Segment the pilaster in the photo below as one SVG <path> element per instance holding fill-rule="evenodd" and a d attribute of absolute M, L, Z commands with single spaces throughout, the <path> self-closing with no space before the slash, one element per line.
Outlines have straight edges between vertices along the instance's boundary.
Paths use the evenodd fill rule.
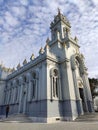
<path fill-rule="evenodd" d="M 82 75 L 82 78 L 84 83 L 85 95 L 87 107 L 88 109 L 87 108 L 88 112 L 94 112 L 93 104 L 91 92 L 89 84 L 87 72 L 83 72 L 85 73 Z"/>
<path fill-rule="evenodd" d="M 84 113 L 83 110 L 82 99 L 80 99 L 79 89 L 77 85 L 77 80 L 75 70 L 76 69 L 72 70 L 73 78 L 74 84 L 75 94 L 76 98 L 77 110 L 79 115 L 82 115 Z"/>
<path fill-rule="evenodd" d="M 21 76 L 20 81 L 20 94 L 19 98 L 20 96 L 19 101 L 19 106 L 18 113 L 21 113 L 21 108 L 22 102 L 23 90 L 23 78 Z"/>

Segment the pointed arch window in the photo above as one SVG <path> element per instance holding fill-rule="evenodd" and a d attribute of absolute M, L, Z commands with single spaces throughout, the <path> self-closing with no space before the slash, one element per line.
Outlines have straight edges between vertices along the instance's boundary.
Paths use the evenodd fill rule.
<path fill-rule="evenodd" d="M 32 95 L 32 99 L 35 99 L 36 98 L 37 86 L 36 88 L 37 84 L 37 77 L 35 72 L 33 72 L 32 75 L 32 91 L 31 89 L 32 93 L 31 97 Z"/>
<path fill-rule="evenodd" d="M 75 59 L 76 69 L 76 75 L 79 76 L 80 76 L 80 67 L 79 63 L 77 59 Z"/>
<path fill-rule="evenodd" d="M 64 38 L 66 37 L 66 28 L 64 26 L 63 30 Z"/>
<path fill-rule="evenodd" d="M 53 72 L 53 97 L 58 97 L 58 70 L 54 69 Z"/>
<path fill-rule="evenodd" d="M 59 69 L 53 68 L 55 69 L 51 69 L 51 99 L 53 99 L 57 98 L 61 99 L 61 90 L 60 77 L 58 70 Z"/>

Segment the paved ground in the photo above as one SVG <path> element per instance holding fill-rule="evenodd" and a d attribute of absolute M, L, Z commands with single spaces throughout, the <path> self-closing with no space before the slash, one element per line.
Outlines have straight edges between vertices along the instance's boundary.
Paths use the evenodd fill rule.
<path fill-rule="evenodd" d="M 48 124 L 38 123 L 0 123 L 0 130 L 98 130 L 98 122 L 89 123 L 81 122 L 63 122 L 61 123 Z"/>
<path fill-rule="evenodd" d="M 95 114 L 88 114 L 81 116 L 73 122 L 64 122 L 49 124 L 41 123 L 27 122 L 29 121 L 27 117 L 25 116 L 20 115 L 15 117 L 16 118 L 10 117 L 9 116 L 8 120 L 2 120 L 4 121 L 0 123 L 0 130 L 98 130 L 98 113 L 93 113 Z M 20 118 L 22 120 L 26 122 L 24 123 L 18 123 L 17 120 L 18 122 Z M 13 118 L 13 122 L 12 124 L 12 120 Z"/>

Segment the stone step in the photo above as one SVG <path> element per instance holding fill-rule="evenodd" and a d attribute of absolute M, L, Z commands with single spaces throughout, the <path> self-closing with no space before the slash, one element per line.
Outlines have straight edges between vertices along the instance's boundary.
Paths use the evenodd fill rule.
<path fill-rule="evenodd" d="M 93 113 L 91 114 L 85 114 L 80 116 L 75 120 L 76 122 L 85 121 L 89 121 L 93 122 L 94 121 L 98 121 L 98 113 Z"/>
<path fill-rule="evenodd" d="M 22 114 L 18 114 L 16 115 L 9 115 L 8 118 L 4 118 L 0 120 L 0 122 L 22 122 L 20 123 L 25 122 L 32 122 L 32 120 L 26 115 Z"/>

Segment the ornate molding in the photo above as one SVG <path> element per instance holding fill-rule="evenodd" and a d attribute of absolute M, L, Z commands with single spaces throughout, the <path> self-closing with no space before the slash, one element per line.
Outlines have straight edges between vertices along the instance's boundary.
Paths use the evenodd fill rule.
<path fill-rule="evenodd" d="M 81 72 L 82 73 L 84 73 L 85 69 L 85 67 L 83 55 L 82 55 L 79 53 L 75 53 L 75 54 L 71 56 L 71 64 L 72 70 L 75 70 L 76 68 L 76 64 L 75 59 L 77 59 L 81 67 L 80 66 Z"/>

